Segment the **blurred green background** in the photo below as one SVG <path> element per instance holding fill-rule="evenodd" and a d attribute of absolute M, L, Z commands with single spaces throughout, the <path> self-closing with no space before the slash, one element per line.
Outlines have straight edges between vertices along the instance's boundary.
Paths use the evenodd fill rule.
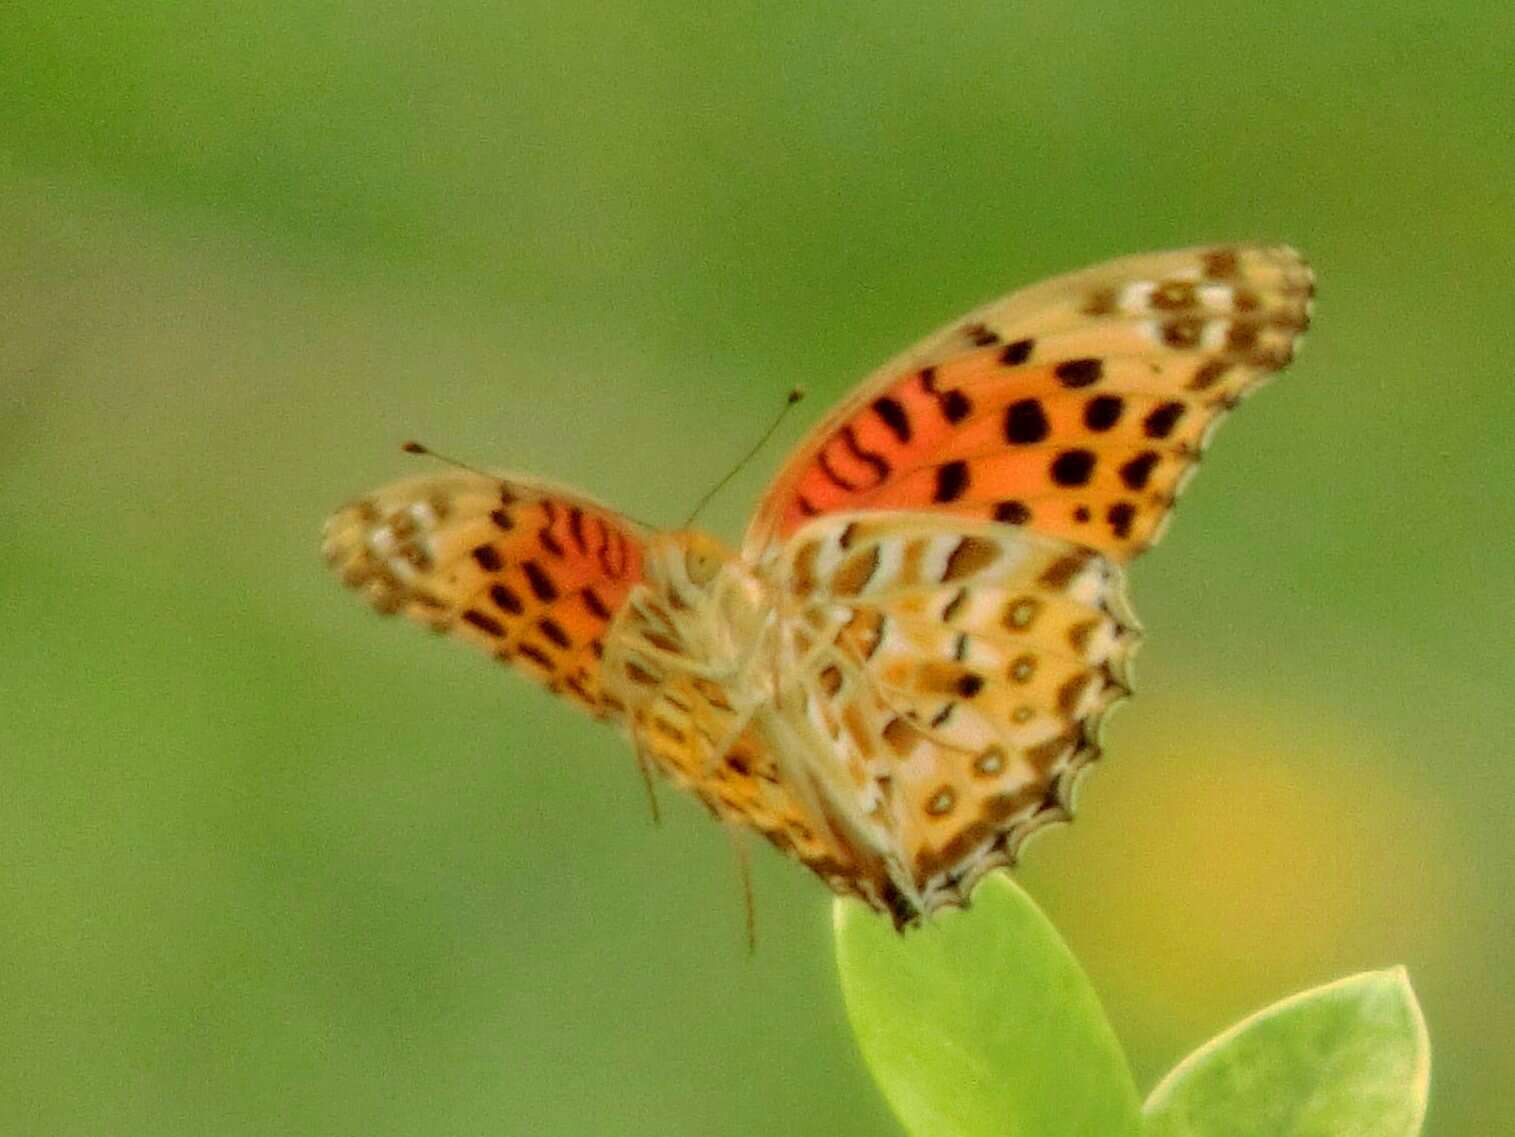
<path fill-rule="evenodd" d="M 760 952 L 746 958 L 737 878 L 724 834 L 681 801 L 654 831 L 624 743 L 470 653 L 373 617 L 328 578 L 315 553 L 320 519 L 347 496 L 417 467 L 395 449 L 409 435 L 482 462 L 546 474 L 670 525 L 757 435 L 791 383 L 812 389 L 785 441 L 895 349 L 997 291 L 1120 253 L 1227 238 L 1287 239 L 1312 255 L 1321 279 L 1315 329 L 1299 364 L 1226 427 L 1164 545 L 1136 569 L 1134 596 L 1150 632 L 1137 700 L 1116 719 L 1079 823 L 1034 845 L 1023 874 L 1103 991 L 1144 1087 L 1192 1046 L 1260 1003 L 1352 970 L 1405 962 L 1425 1004 L 1436 1049 L 1430 1134 L 1505 1132 L 1515 1071 L 1515 769 L 1511 752 L 1515 222 L 1511 5 L 725 3 L 187 3 L 56 0 L 0 8 L 0 1132 L 8 1134 L 889 1134 L 897 1131 L 853 1051 L 835 985 L 824 890 L 772 853 L 756 857 Z M 778 459 L 771 451 L 720 497 L 707 522 L 731 538 Z"/>

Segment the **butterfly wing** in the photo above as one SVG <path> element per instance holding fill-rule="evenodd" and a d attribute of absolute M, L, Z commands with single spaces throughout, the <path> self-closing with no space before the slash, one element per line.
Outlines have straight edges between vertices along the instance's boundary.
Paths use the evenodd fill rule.
<path fill-rule="evenodd" d="M 326 522 L 323 552 L 333 570 L 383 614 L 400 613 L 424 625 L 474 643 L 596 715 L 618 715 L 620 704 L 600 683 L 600 665 L 606 631 L 631 588 L 641 579 L 644 532 L 634 523 L 604 507 L 555 486 L 511 475 L 495 479 L 463 471 L 397 482 L 344 506 Z"/>
<path fill-rule="evenodd" d="M 963 897 L 983 872 L 1013 860 L 1022 841 L 1042 825 L 1069 816 L 1076 775 L 1098 755 L 1098 731 L 1109 710 L 1129 691 L 1129 662 L 1140 633 L 1124 599 L 1122 569 L 1085 547 L 995 524 L 915 512 L 846 514 L 818 519 L 804 526 L 784 547 L 780 581 L 792 610 L 788 666 L 804 694 L 802 714 L 828 742 L 853 793 L 883 796 L 877 808 L 893 835 L 891 855 L 916 894 L 906 900 L 883 879 L 867 890 L 902 922 Z"/>
<path fill-rule="evenodd" d="M 892 361 L 822 423 L 798 449 L 762 502 L 747 537 L 746 552 L 754 560 L 813 517 L 840 511 L 921 509 L 1024 526 L 1099 550 L 1117 562 L 1127 560 L 1155 542 L 1178 494 L 1221 417 L 1256 386 L 1289 362 L 1308 320 L 1314 278 L 1299 255 L 1286 247 L 1230 246 L 1193 249 L 1125 258 L 1024 289 L 968 315 Z"/>

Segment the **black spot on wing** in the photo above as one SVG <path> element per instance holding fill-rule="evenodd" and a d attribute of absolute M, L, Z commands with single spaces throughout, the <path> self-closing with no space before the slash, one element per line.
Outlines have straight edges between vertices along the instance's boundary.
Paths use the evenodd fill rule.
<path fill-rule="evenodd" d="M 1091 430 L 1101 432 L 1109 430 L 1119 422 L 1125 404 L 1121 397 L 1112 395 L 1101 395 L 1089 400 L 1084 409 L 1084 423 Z"/>
<path fill-rule="evenodd" d="M 853 426 L 849 424 L 839 433 L 843 443 L 854 457 L 870 466 L 876 476 L 877 483 L 882 481 L 890 474 L 890 466 L 881 456 L 865 449 L 859 444 Z"/>
<path fill-rule="evenodd" d="M 872 405 L 872 409 L 877 416 L 903 445 L 910 442 L 912 435 L 910 421 L 906 409 L 898 400 L 886 396 L 876 399 Z"/>
<path fill-rule="evenodd" d="M 958 423 L 972 413 L 973 406 L 971 401 L 960 389 L 952 389 L 941 396 L 939 402 L 942 413 L 947 422 L 954 424 Z"/>
<path fill-rule="evenodd" d="M 565 631 L 556 621 L 549 617 L 544 617 L 538 620 L 538 627 L 546 638 L 560 648 L 568 648 L 571 642 Z"/>
<path fill-rule="evenodd" d="M 544 603 L 551 603 L 558 598 L 558 591 L 551 577 L 533 560 L 527 560 L 522 567 L 532 591 L 536 598 Z"/>
<path fill-rule="evenodd" d="M 1101 378 L 1103 370 L 1102 361 L 1096 358 L 1082 358 L 1061 362 L 1055 366 L 1054 373 L 1061 384 L 1070 388 L 1080 388 L 1094 384 Z"/>
<path fill-rule="evenodd" d="M 612 613 L 592 587 L 586 587 L 581 590 L 582 599 L 592 615 L 603 621 L 610 621 Z"/>
<path fill-rule="evenodd" d="M 935 502 L 944 503 L 956 500 L 966 492 L 970 480 L 969 469 L 966 462 L 959 460 L 940 465 L 936 471 L 936 479 L 933 496 Z"/>
<path fill-rule="evenodd" d="M 1053 461 L 1050 468 L 1052 479 L 1058 484 L 1064 486 L 1075 486 L 1087 484 L 1092 474 L 1096 459 L 1093 452 L 1083 448 L 1076 448 L 1061 452 Z"/>
<path fill-rule="evenodd" d="M 1153 469 L 1161 458 L 1156 451 L 1144 451 L 1122 465 L 1118 471 L 1122 481 L 1130 490 L 1141 490 L 1147 485 Z"/>
<path fill-rule="evenodd" d="M 1015 341 L 1007 345 L 1000 354 L 1000 362 L 1008 366 L 1017 366 L 1026 362 L 1034 349 L 1034 340 L 1028 338 Z"/>
<path fill-rule="evenodd" d="M 1034 397 L 1015 401 L 1006 408 L 1003 427 L 1006 440 L 1012 444 L 1023 445 L 1039 443 L 1049 436 L 1050 425 L 1040 401 Z"/>
<path fill-rule="evenodd" d="M 837 471 L 832 464 L 826 448 L 824 448 L 818 453 L 817 461 L 822 473 L 835 485 L 847 492 L 855 492 L 861 489 L 861 485 L 850 480 Z"/>
<path fill-rule="evenodd" d="M 1112 531 L 1117 538 L 1125 539 L 1130 535 L 1132 523 L 1135 517 L 1135 506 L 1129 502 L 1119 502 L 1109 507 L 1106 515 Z"/>
<path fill-rule="evenodd" d="M 512 615 L 521 615 L 524 610 L 524 604 L 518 595 L 506 585 L 498 583 L 490 587 L 490 595 L 493 602 L 503 611 Z"/>
<path fill-rule="evenodd" d="M 1161 439 L 1168 437 L 1187 409 L 1186 404 L 1180 401 L 1169 401 L 1161 404 L 1152 410 L 1143 421 L 1143 430 L 1148 438 Z"/>
<path fill-rule="evenodd" d="M 1031 519 L 1031 511 L 1025 503 L 1017 500 L 1006 500 L 995 504 L 993 516 L 996 521 L 1017 525 L 1023 525 Z"/>
<path fill-rule="evenodd" d="M 470 608 L 463 613 L 462 617 L 465 622 L 493 637 L 499 638 L 505 636 L 505 631 L 502 625 L 491 616 L 479 610 Z"/>

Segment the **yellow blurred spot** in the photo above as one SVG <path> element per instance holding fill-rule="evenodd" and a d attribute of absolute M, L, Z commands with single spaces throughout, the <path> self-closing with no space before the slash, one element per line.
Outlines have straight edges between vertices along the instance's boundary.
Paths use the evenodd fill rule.
<path fill-rule="evenodd" d="M 1476 885 L 1451 808 L 1438 796 L 1435 757 L 1397 754 L 1365 725 L 1330 718 L 1322 709 L 1220 702 L 1213 692 L 1191 692 L 1190 700 L 1146 698 L 1113 727 L 1106 761 L 1087 783 L 1075 828 L 1029 849 L 1024 879 L 1052 914 L 1109 1004 L 1117 1026 L 1140 1051 L 1191 1047 L 1230 1019 L 1302 987 L 1353 970 L 1457 955 Z"/>

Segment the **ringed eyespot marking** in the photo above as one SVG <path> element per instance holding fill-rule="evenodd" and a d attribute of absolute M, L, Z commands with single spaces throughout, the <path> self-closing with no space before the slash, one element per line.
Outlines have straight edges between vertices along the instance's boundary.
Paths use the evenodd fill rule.
<path fill-rule="evenodd" d="M 975 759 L 973 765 L 974 771 L 980 775 L 989 777 L 996 776 L 1004 771 L 1006 764 L 1006 754 L 1002 747 L 995 746 L 982 751 Z"/>
<path fill-rule="evenodd" d="M 1008 629 L 1018 631 L 1025 630 L 1031 626 L 1042 606 L 1041 601 L 1035 597 L 1025 595 L 1015 600 L 1007 607 L 1003 622 Z"/>
<path fill-rule="evenodd" d="M 956 801 L 955 791 L 949 786 L 943 786 L 935 792 L 927 802 L 926 811 L 933 816 L 945 816 L 951 812 Z"/>

